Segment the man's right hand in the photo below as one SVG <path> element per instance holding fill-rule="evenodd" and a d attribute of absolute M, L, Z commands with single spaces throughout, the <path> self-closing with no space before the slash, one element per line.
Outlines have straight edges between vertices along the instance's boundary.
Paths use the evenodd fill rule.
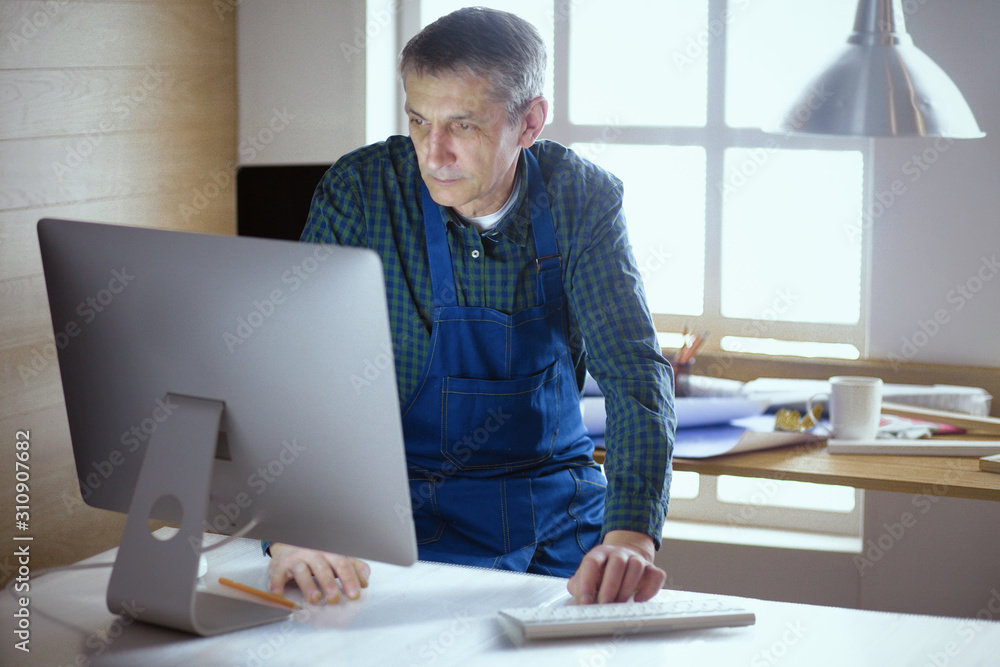
<path fill-rule="evenodd" d="M 286 582 L 294 580 L 308 601 L 315 604 L 324 599 L 329 603 L 337 603 L 341 597 L 341 591 L 350 599 L 358 599 L 362 588 L 367 588 L 371 567 L 363 561 L 342 555 L 301 548 L 285 544 L 275 543 L 270 546 L 271 560 L 269 566 L 270 592 L 282 596 Z"/>

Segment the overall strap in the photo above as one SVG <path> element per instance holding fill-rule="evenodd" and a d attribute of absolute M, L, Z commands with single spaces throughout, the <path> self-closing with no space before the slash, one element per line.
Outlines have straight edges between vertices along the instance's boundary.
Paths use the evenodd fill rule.
<path fill-rule="evenodd" d="M 563 293 L 562 270 L 562 259 L 559 253 L 548 198 L 537 160 L 530 151 L 524 150 L 527 167 L 528 190 L 527 194 L 533 239 L 536 253 L 537 285 L 540 304 L 552 299 L 561 297 Z M 430 270 L 434 303 L 435 307 L 457 305 L 457 295 L 449 246 L 440 207 L 432 198 L 425 184 L 421 179 L 421 191 L 425 240 Z"/>
<path fill-rule="evenodd" d="M 445 224 L 438 204 L 434 202 L 425 184 L 421 178 L 421 187 L 424 231 L 430 271 L 434 303 L 435 307 L 452 306 L 457 305 L 457 297 L 449 246 L 446 235 Z"/>
<path fill-rule="evenodd" d="M 563 294 L 562 267 L 562 260 L 558 247 L 548 198 L 537 159 L 529 150 L 523 150 L 526 158 L 528 181 L 528 197 L 532 231 L 536 253 L 537 283 L 540 304 L 552 299 L 560 298 Z"/>

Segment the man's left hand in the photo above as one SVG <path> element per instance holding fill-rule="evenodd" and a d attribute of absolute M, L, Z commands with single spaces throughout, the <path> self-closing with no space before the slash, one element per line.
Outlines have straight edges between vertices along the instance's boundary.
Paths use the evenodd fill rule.
<path fill-rule="evenodd" d="M 608 531 L 602 543 L 586 554 L 576 572 L 568 581 L 567 590 L 580 604 L 622 602 L 632 599 L 638 602 L 650 600 L 661 589 L 666 579 L 666 572 L 654 564 L 655 544 L 649 535 L 631 531 Z"/>

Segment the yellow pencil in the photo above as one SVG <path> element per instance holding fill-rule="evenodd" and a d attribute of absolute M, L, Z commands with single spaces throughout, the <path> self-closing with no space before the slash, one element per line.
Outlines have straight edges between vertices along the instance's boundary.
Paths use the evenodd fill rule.
<path fill-rule="evenodd" d="M 262 591 L 228 579 L 219 577 L 219 583 L 233 588 L 268 601 L 273 602 L 292 609 L 297 609 L 302 608 L 298 604 L 282 597 L 268 592 Z"/>

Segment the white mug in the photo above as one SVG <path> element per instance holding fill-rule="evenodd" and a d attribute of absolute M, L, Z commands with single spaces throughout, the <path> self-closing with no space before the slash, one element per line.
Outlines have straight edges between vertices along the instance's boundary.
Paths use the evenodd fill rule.
<path fill-rule="evenodd" d="M 874 377 L 850 376 L 835 376 L 830 378 L 830 394 L 818 394 L 809 399 L 807 408 L 811 413 L 814 400 L 826 395 L 829 399 L 829 413 L 831 434 L 834 438 L 849 440 L 867 440 L 876 438 L 881 413 L 883 381 Z"/>

